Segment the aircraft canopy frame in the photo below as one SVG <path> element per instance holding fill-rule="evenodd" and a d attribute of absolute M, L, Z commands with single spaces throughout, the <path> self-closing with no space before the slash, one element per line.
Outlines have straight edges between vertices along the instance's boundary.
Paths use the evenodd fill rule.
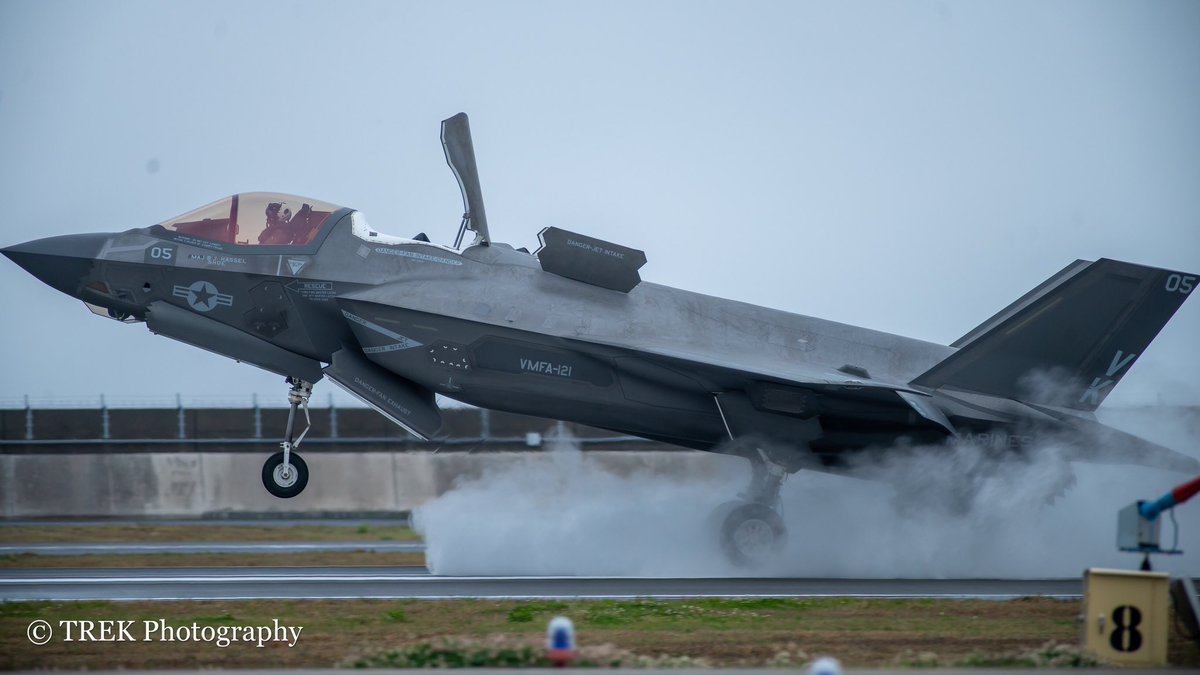
<path fill-rule="evenodd" d="M 280 193 L 252 192 L 232 195 L 162 222 L 157 225 L 172 233 L 246 249 L 258 247 L 308 247 L 320 239 L 323 231 L 340 219 L 334 217 L 345 208 L 324 201 Z"/>

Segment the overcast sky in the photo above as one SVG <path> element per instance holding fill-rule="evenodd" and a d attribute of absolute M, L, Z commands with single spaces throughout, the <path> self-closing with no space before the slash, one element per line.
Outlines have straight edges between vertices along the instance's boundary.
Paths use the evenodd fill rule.
<path fill-rule="evenodd" d="M 265 190 L 304 195 L 360 209 L 380 231 L 452 242 L 462 203 L 438 142 L 439 120 L 463 110 L 470 114 L 492 234 L 498 240 L 533 247 L 540 228 L 555 225 L 645 250 L 646 280 L 944 343 L 952 341 L 1074 259 L 1106 257 L 1200 273 L 1200 3 L 1194 2 L 453 2 L 81 2 L 0 0 L 0 246 L 48 235 L 145 227 L 234 192 Z M 278 377 L 88 313 L 82 304 L 45 286 L 7 260 L 0 260 L 0 399 L 169 396 L 286 396 Z M 1200 403 L 1200 300 L 1186 303 L 1106 404 Z"/>

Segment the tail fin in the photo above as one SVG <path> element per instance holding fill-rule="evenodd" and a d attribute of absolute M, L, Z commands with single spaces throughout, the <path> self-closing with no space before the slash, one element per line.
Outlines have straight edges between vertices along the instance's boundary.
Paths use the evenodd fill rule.
<path fill-rule="evenodd" d="M 1026 401 L 1090 411 L 1099 405 L 1200 282 L 1200 276 L 1103 259 L 1095 262 L 1076 261 L 953 344 L 959 350 L 913 380 L 912 384 L 933 388 L 945 387 Z"/>

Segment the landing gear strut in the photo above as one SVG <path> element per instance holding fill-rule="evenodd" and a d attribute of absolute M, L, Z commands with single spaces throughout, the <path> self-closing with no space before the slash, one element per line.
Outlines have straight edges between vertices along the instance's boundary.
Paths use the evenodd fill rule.
<path fill-rule="evenodd" d="M 284 440 L 281 444 L 282 450 L 270 456 L 265 463 L 262 470 L 262 478 L 265 488 L 276 497 L 285 498 L 295 497 L 306 487 L 308 480 L 308 467 L 296 450 L 311 426 L 308 408 L 308 401 L 311 395 L 313 384 L 299 379 L 288 377 L 287 382 L 291 387 L 288 397 L 290 408 Z M 298 438 L 293 439 L 297 408 L 303 408 L 306 426 Z"/>
<path fill-rule="evenodd" d="M 714 512 L 713 517 L 718 524 L 722 551 L 735 566 L 751 568 L 763 565 L 780 552 L 786 541 L 786 528 L 779 512 L 779 495 L 783 482 L 790 473 L 785 467 L 773 461 L 762 449 L 755 448 L 745 456 L 751 463 L 751 480 L 747 490 L 739 495 L 739 500 L 725 503 Z"/>

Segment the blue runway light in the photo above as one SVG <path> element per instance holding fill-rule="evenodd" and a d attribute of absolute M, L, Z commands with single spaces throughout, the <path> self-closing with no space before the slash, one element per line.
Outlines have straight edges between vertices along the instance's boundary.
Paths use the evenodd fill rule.
<path fill-rule="evenodd" d="M 572 621 L 568 617 L 558 616 L 550 621 L 547 631 L 547 644 L 546 657 L 557 666 L 562 667 L 574 661 L 578 654 L 576 646 L 575 631 Z"/>
<path fill-rule="evenodd" d="M 810 667 L 807 675 L 843 675 L 843 670 L 839 660 L 832 657 L 821 657 L 814 662 Z"/>

